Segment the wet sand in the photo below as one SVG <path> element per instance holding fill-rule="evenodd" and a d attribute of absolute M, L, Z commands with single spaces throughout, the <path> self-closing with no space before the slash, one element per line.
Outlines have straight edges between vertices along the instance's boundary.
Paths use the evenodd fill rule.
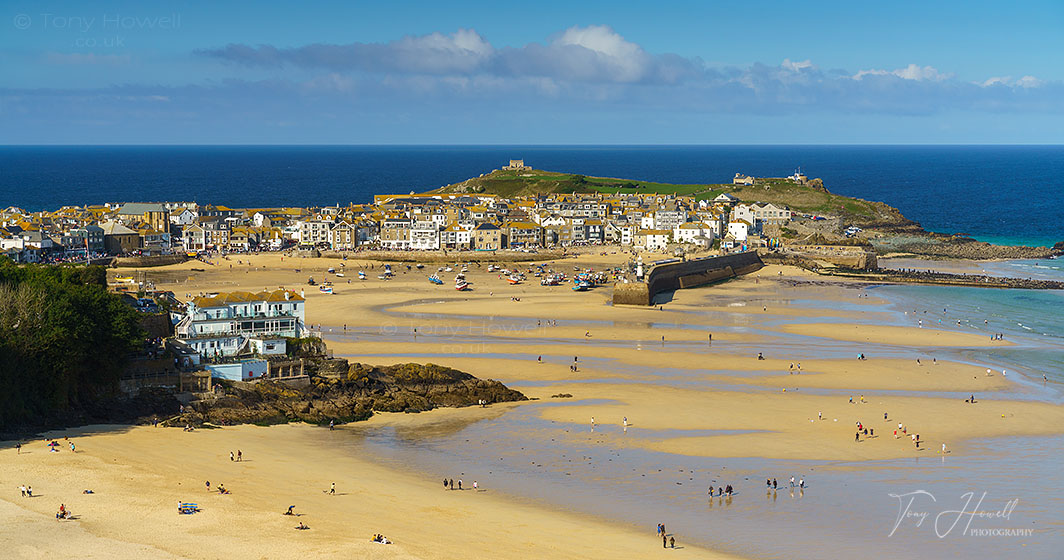
<path fill-rule="evenodd" d="M 601 431 L 618 432 L 624 416 L 645 435 L 615 442 L 619 449 L 693 457 L 751 458 L 792 461 L 877 461 L 935 456 L 944 442 L 954 458 L 970 452 L 975 437 L 1059 435 L 1064 429 L 1064 406 L 1042 402 L 1026 387 L 963 356 L 1005 344 L 959 327 L 923 325 L 885 310 L 874 289 L 859 282 L 824 280 L 795 268 L 767 267 L 756 275 L 706 288 L 676 292 L 662 309 L 608 306 L 609 287 L 576 294 L 566 286 L 542 287 L 534 277 L 516 287 L 474 265 L 467 274 L 475 289 L 459 293 L 449 284 L 456 271 L 441 274 L 443 287 L 427 283 L 432 266 L 419 271 L 398 265 L 394 280 L 377 280 L 382 264 L 348 260 L 331 296 L 305 284 L 309 275 L 321 282 L 328 266 L 340 268 L 340 261 L 252 255 L 250 267 L 234 258 L 212 266 L 194 262 L 146 272 L 158 287 L 178 294 L 285 287 L 306 290 L 307 323 L 319 328 L 336 355 L 367 363 L 432 362 L 505 382 L 539 401 L 486 409 L 441 410 L 419 415 L 384 415 L 353 428 L 357 432 L 377 427 L 431 435 L 444 420 L 498 422 L 526 409 L 541 423 L 589 428 L 592 415 Z M 56 487 L 75 512 L 88 507 L 94 518 L 73 522 L 83 529 L 68 538 L 102 551 L 112 539 L 182 557 L 256 558 L 261 556 L 328 557 L 353 551 L 360 557 L 645 557 L 659 545 L 651 529 L 603 521 L 610 511 L 573 513 L 549 502 L 528 503 L 512 494 L 443 492 L 435 473 L 419 476 L 366 456 L 355 456 L 321 444 L 335 434 L 302 425 L 265 428 L 245 427 L 193 432 L 140 428 L 77 438 L 86 455 L 34 453 L 29 461 L 0 450 L 0 481 L 10 488 L 22 482 Z M 0 505 L 28 520 L 51 516 L 58 504 L 42 498 L 27 505 L 14 498 Z M 551 265 L 571 275 L 574 264 L 597 269 L 622 263 L 623 255 L 585 255 Z M 202 495 L 209 507 L 195 517 L 176 516 L 174 501 Z M 332 479 L 353 490 L 345 502 L 319 495 Z M 277 515 L 293 502 L 312 531 L 292 531 L 295 520 Z M 233 496 L 206 496 L 202 481 L 208 478 L 235 490 Z M 922 447 L 892 435 L 899 421 L 922 437 Z M 234 446 L 253 461 L 231 465 L 226 454 Z M 367 542 L 378 531 L 399 543 L 389 548 Z M 517 428 L 508 439 L 534 438 L 534 427 Z M 854 442 L 857 421 L 876 432 Z M 36 540 L 28 556 L 58 550 Z M 687 545 L 682 554 L 712 557 L 707 549 Z M 90 497 L 77 494 L 88 483 L 106 490 Z M 0 545 L 16 538 L 0 528 Z M 978 395 L 977 405 L 963 402 L 970 393 Z M 557 393 L 572 393 L 573 399 L 551 399 Z"/>

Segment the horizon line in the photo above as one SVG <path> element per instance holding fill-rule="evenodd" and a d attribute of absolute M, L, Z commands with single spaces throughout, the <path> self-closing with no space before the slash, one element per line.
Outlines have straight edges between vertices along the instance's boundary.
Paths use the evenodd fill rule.
<path fill-rule="evenodd" d="M 359 147 L 363 148 L 382 147 L 519 147 L 561 147 L 565 148 L 596 147 L 785 147 L 807 147 L 811 146 L 828 147 L 1009 147 L 1013 146 L 1032 147 L 1064 147 L 1064 143 L 871 143 L 680 143 L 651 143 L 647 144 L 601 143 L 548 144 L 538 143 L 490 143 L 486 144 L 466 143 L 376 143 L 296 143 L 292 144 L 278 143 L 155 143 L 73 144 L 53 143 L 4 144 L 0 143 L 0 148 L 69 147 L 101 148 L 112 147 Z"/>

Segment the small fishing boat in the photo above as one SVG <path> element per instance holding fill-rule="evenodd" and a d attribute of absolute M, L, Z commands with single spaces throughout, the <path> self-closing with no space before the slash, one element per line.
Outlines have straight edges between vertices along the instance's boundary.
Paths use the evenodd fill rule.
<path fill-rule="evenodd" d="M 455 289 L 459 291 L 465 291 L 469 289 L 469 284 L 463 280 L 461 281 L 456 281 Z"/>
<path fill-rule="evenodd" d="M 380 274 L 382 275 L 378 275 L 378 279 L 384 280 L 388 280 L 392 277 L 390 275 L 384 274 Z"/>
<path fill-rule="evenodd" d="M 365 280 L 366 278 L 366 273 L 363 271 L 359 271 L 358 274 L 359 279 L 361 280 Z"/>
<path fill-rule="evenodd" d="M 336 272 L 334 267 L 329 267 L 327 270 L 327 272 L 331 274 Z"/>
<path fill-rule="evenodd" d="M 574 279 L 574 284 L 572 289 L 575 291 L 585 291 L 594 286 L 588 274 L 583 273 L 575 276 Z"/>
<path fill-rule="evenodd" d="M 334 293 L 333 288 L 331 284 L 326 283 L 319 286 L 319 291 L 326 294 L 332 294 Z"/>
<path fill-rule="evenodd" d="M 442 285 L 443 281 L 441 280 L 437 274 L 433 274 L 428 278 L 430 282 L 436 285 Z"/>
<path fill-rule="evenodd" d="M 417 270 L 418 268 L 419 270 L 424 268 L 424 265 L 420 263 L 417 263 L 416 266 Z"/>
<path fill-rule="evenodd" d="M 337 272 L 336 271 L 335 276 L 340 277 L 345 277 L 345 274 L 342 272 Z"/>
<path fill-rule="evenodd" d="M 517 275 L 515 274 L 508 277 L 507 278 L 507 282 L 508 280 L 509 284 L 514 285 L 520 284 L 521 280 L 521 278 Z"/>

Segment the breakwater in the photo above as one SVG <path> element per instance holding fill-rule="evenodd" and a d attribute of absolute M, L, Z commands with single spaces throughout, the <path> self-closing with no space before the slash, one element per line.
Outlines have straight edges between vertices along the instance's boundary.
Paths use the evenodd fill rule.
<path fill-rule="evenodd" d="M 656 295 L 660 293 L 695 287 L 757 271 L 761 269 L 764 265 L 757 253 L 752 251 L 742 253 L 684 261 L 666 262 L 652 266 L 642 281 L 619 282 L 614 284 L 613 304 L 640 305 L 652 305 Z"/>
<path fill-rule="evenodd" d="M 1064 290 L 1064 282 L 1026 278 L 999 277 L 984 275 L 946 273 L 932 271 L 879 269 L 872 272 L 833 270 L 817 270 L 819 274 L 857 278 L 876 282 L 893 283 L 909 283 L 1011 289 L 1041 289 Z"/>

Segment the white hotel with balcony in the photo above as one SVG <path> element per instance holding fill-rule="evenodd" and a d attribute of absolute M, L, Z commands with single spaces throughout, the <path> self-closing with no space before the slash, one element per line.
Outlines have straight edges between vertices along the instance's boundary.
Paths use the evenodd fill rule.
<path fill-rule="evenodd" d="M 304 322 L 304 298 L 296 292 L 288 290 L 254 292 L 234 292 L 195 298 L 187 304 L 187 312 L 175 327 L 176 338 L 190 346 L 202 356 L 207 358 L 251 354 L 268 355 L 286 353 L 286 338 L 301 338 L 306 330 Z"/>

